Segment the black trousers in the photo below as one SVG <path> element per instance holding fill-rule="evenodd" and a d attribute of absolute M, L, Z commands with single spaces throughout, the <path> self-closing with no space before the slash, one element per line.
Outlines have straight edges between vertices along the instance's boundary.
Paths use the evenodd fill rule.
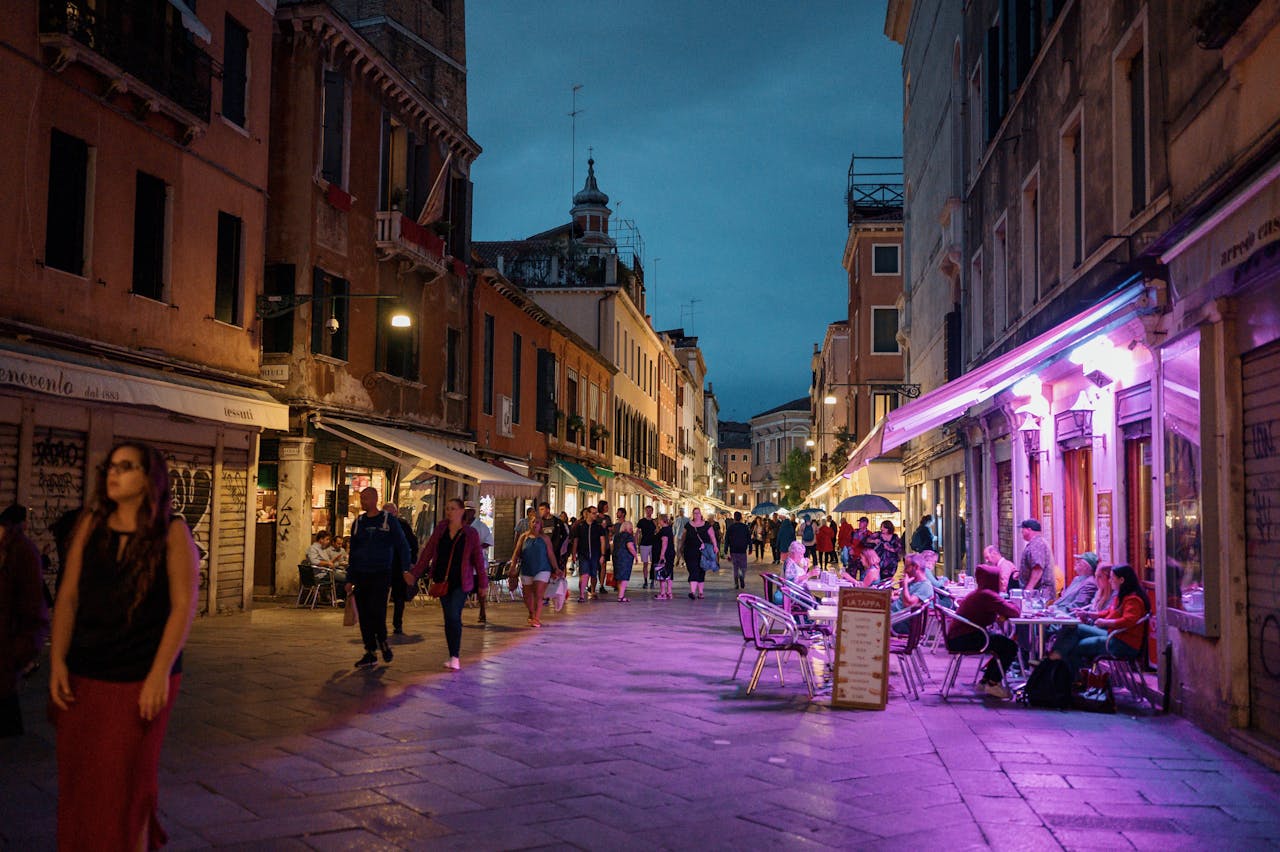
<path fill-rule="evenodd" d="M 386 611 L 389 588 L 391 579 L 389 574 L 360 574 L 349 578 L 353 584 L 359 624 L 365 651 L 374 652 L 387 637 Z"/>
<path fill-rule="evenodd" d="M 984 680 L 990 682 L 1000 682 L 1002 678 L 1002 670 L 1006 672 L 1019 651 L 1017 645 L 1012 639 L 997 633 L 992 633 L 987 648 L 988 653 L 994 655 L 994 659 L 989 662 L 984 673 Z M 983 646 L 983 639 L 980 633 L 968 632 L 953 639 L 949 637 L 946 642 L 947 649 L 953 653 L 960 652 L 976 651 Z M 997 659 L 1002 669 L 997 667 Z"/>
<path fill-rule="evenodd" d="M 392 610 L 392 624 L 394 629 L 400 632 L 403 628 L 403 618 L 406 602 L 409 598 L 409 587 L 404 583 L 402 576 L 398 574 L 390 578 L 390 592 L 393 605 Z"/>

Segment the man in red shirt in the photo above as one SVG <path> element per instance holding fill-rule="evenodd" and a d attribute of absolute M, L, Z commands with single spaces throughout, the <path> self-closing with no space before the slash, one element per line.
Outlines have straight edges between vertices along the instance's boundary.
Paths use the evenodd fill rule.
<path fill-rule="evenodd" d="M 986 650 L 994 656 L 986 667 L 981 686 L 988 695 L 1007 700 L 1011 694 L 1003 682 L 1003 674 L 1017 655 L 1017 645 L 1013 640 L 996 632 L 988 631 L 988 639 L 984 639 L 982 632 L 956 619 L 949 624 L 946 639 L 947 649 L 952 653 L 981 650 L 986 640 Z M 998 621 L 1019 616 L 1021 610 L 999 595 L 999 572 L 989 565 L 977 565 L 976 570 L 976 589 L 964 598 L 957 607 L 957 614 L 985 630 Z"/>

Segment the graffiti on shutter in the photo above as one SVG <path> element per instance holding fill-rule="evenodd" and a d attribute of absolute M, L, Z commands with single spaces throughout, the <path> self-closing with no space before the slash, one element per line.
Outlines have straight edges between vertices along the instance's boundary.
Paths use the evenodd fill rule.
<path fill-rule="evenodd" d="M 224 450 L 219 506 L 219 531 L 217 568 L 218 574 L 216 607 L 219 612 L 243 610 L 243 595 L 245 564 L 246 536 L 245 520 L 247 509 L 248 481 L 248 454 L 244 450 Z"/>
<path fill-rule="evenodd" d="M 212 523 L 211 503 L 213 494 L 212 448 L 157 443 L 153 444 L 165 457 L 169 469 L 172 510 L 184 518 L 192 534 L 199 553 L 199 611 L 203 614 L 213 611 L 207 598 L 209 571 L 210 538 Z"/>
<path fill-rule="evenodd" d="M 16 485 L 19 430 L 17 424 L 0 424 L 0 509 L 16 502 Z"/>
<path fill-rule="evenodd" d="M 1252 728 L 1275 741 L 1280 739 L 1280 570 L 1280 399 L 1280 385 L 1275 382 L 1276 371 L 1280 369 L 1280 341 L 1246 353 L 1242 358 L 1243 402 L 1242 406 L 1245 528 L 1245 559 L 1249 645 L 1250 712 Z"/>
<path fill-rule="evenodd" d="M 32 477 L 30 485 L 28 532 L 42 553 L 48 557 L 51 569 L 57 570 L 57 550 L 51 529 L 63 514 L 80 508 L 88 498 L 85 487 L 86 433 L 37 425 L 34 431 L 32 450 Z"/>

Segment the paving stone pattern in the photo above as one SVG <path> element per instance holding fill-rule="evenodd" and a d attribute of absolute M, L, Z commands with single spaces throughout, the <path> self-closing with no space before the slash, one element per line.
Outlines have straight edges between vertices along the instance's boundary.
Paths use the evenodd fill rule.
<path fill-rule="evenodd" d="M 1280 836 L 1280 777 L 1176 717 L 1153 716 L 1122 699 L 1120 714 L 1107 716 L 1028 709 L 959 690 L 948 703 L 936 697 L 936 681 L 919 701 L 908 701 L 895 689 L 886 712 L 845 711 L 806 701 L 795 660 L 784 665 L 785 686 L 771 663 L 755 695 L 744 695 L 751 654 L 737 680 L 728 679 L 741 647 L 731 577 L 713 576 L 706 601 L 654 602 L 639 588 L 628 605 L 607 597 L 547 615 L 542 630 L 526 629 L 522 603 L 490 604 L 488 627 L 475 626 L 476 610 L 466 609 L 462 671 L 441 670 L 445 653 L 438 605 L 410 606 L 393 664 L 364 672 L 351 668 L 360 651 L 356 630 L 342 627 L 340 612 L 265 604 L 246 615 L 206 618 L 195 625 L 186 653 L 186 673 L 164 750 L 160 803 L 173 850 L 218 847 L 265 849 L 700 849 L 784 848 L 949 849 L 1274 849 Z M 22 696 L 29 733 L 19 740 L 0 740 L 0 842 L 9 849 L 52 849 L 56 788 L 52 730 L 45 720 L 43 671 Z M 941 676 L 945 655 L 932 660 L 934 678 Z"/>

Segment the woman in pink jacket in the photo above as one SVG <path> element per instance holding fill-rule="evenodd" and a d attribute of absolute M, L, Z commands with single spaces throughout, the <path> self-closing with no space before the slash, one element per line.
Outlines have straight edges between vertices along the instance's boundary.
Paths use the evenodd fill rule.
<path fill-rule="evenodd" d="M 460 670 L 460 650 L 462 630 L 462 610 L 468 596 L 474 591 L 483 596 L 487 591 L 488 580 L 487 567 L 478 533 L 463 521 L 464 505 L 462 499 L 452 498 L 446 503 L 446 520 L 436 526 L 429 541 L 422 549 L 417 563 L 412 570 L 405 573 L 405 583 L 415 587 L 419 577 L 429 570 L 431 583 L 445 582 L 448 588 L 440 597 L 444 619 L 444 627 L 449 656 L 443 667 L 455 671 Z"/>

